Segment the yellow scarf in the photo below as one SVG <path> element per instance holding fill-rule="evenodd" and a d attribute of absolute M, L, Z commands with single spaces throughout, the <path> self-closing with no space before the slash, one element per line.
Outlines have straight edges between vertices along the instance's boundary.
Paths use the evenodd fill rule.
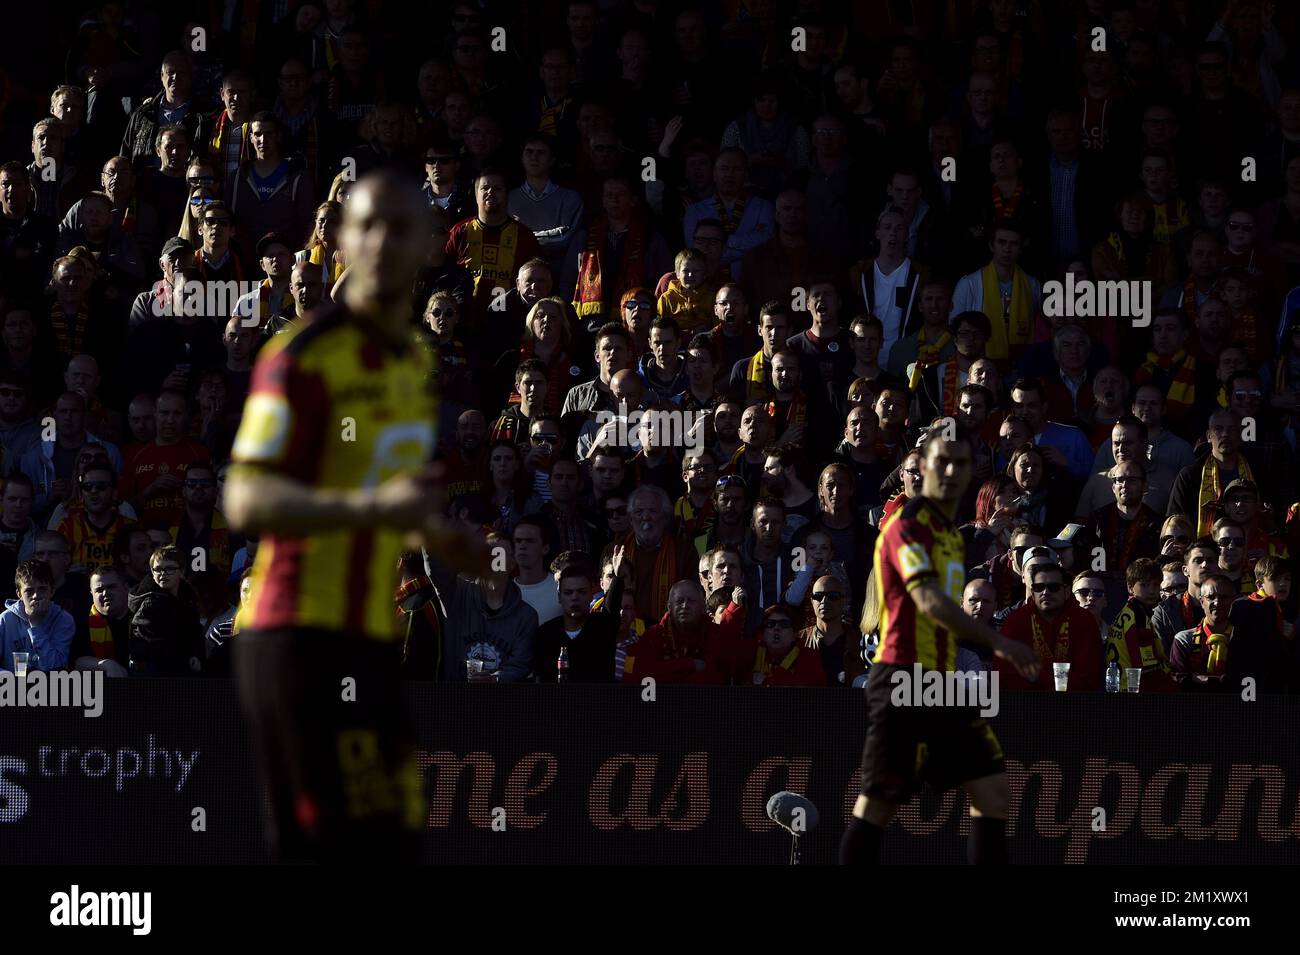
<path fill-rule="evenodd" d="M 1216 517 L 1217 508 L 1222 492 L 1218 461 L 1210 454 L 1203 465 L 1198 498 L 1198 520 L 1196 536 L 1201 537 L 1209 535 Z M 1238 478 L 1254 481 L 1254 476 L 1244 454 L 1237 452 Z"/>
<path fill-rule="evenodd" d="M 340 277 L 344 268 L 340 254 L 336 252 L 331 256 L 328 285 L 332 286 Z M 311 264 L 323 267 L 324 263 L 324 246 L 316 245 L 309 250 L 308 260 Z"/>
<path fill-rule="evenodd" d="M 983 289 L 982 309 L 989 319 L 992 327 L 992 336 L 986 348 L 987 357 L 996 361 L 1009 359 L 1011 347 L 1031 344 L 1032 336 L 1032 292 L 1026 273 L 1018 267 L 1014 271 L 1010 303 L 1004 303 L 995 266 L 991 261 L 981 272 Z"/>
<path fill-rule="evenodd" d="M 747 384 L 746 391 L 747 400 L 765 397 L 768 391 L 768 378 L 766 368 L 766 361 L 761 348 L 750 360 L 747 366 L 746 380 Z"/>
<path fill-rule="evenodd" d="M 761 644 L 757 650 L 753 672 L 757 674 L 770 675 L 774 665 L 791 672 L 800 652 L 801 648 L 797 642 L 779 663 L 774 664 L 768 661 L 766 646 Z"/>
<path fill-rule="evenodd" d="M 1173 199 L 1174 215 L 1172 220 L 1169 215 L 1169 209 L 1170 201 L 1154 205 L 1154 223 L 1153 237 L 1156 242 L 1167 245 L 1174 234 L 1191 224 L 1187 204 L 1181 198 Z"/>

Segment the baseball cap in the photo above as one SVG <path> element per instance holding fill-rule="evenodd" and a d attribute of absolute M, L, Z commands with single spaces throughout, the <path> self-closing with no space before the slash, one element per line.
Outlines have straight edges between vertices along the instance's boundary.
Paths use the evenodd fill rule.
<path fill-rule="evenodd" d="M 273 245 L 278 244 L 282 245 L 292 253 L 293 249 L 293 244 L 286 234 L 282 232 L 270 232 L 263 236 L 257 243 L 255 249 L 258 258 L 264 257 L 268 248 Z"/>
<path fill-rule="evenodd" d="M 161 254 L 165 257 L 169 257 L 177 252 L 188 253 L 193 253 L 194 249 L 193 245 L 182 237 L 171 237 L 163 244 Z"/>
<path fill-rule="evenodd" d="M 1225 488 L 1222 493 L 1221 499 L 1225 501 L 1236 494 L 1248 495 L 1257 498 L 1259 495 L 1258 488 L 1255 482 L 1249 479 L 1239 478 L 1230 482 Z"/>
<path fill-rule="evenodd" d="M 1060 566 L 1060 558 L 1056 551 L 1049 546 L 1039 545 L 1028 549 L 1021 560 L 1022 571 L 1037 563 L 1048 563 Z"/>
<path fill-rule="evenodd" d="M 1055 537 L 1047 541 L 1047 547 L 1057 550 L 1074 545 L 1084 529 L 1083 525 L 1075 523 L 1066 525 Z"/>

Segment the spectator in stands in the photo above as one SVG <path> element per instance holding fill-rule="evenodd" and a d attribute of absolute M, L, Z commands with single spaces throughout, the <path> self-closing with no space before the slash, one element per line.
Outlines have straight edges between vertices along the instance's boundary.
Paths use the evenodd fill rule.
<path fill-rule="evenodd" d="M 116 446 L 87 431 L 85 427 L 86 400 L 78 392 L 69 391 L 61 395 L 54 408 L 55 436 L 31 447 L 19 463 L 19 468 L 31 481 L 36 490 L 34 513 L 43 523 L 48 520 L 56 506 L 72 497 L 75 461 L 78 450 L 87 444 L 98 444 L 104 447 L 114 468 L 120 470 L 122 458 Z"/>
<path fill-rule="evenodd" d="M 186 563 L 179 549 L 169 545 L 158 548 L 150 557 L 150 576 L 132 590 L 128 604 L 132 614 L 130 652 L 130 671 L 133 676 L 166 677 L 194 676 L 200 674 L 205 654 L 204 631 L 200 621 L 197 595 L 184 576 Z"/>
<path fill-rule="evenodd" d="M 5 600 L 5 610 L 0 615 L 0 670 L 15 671 L 14 652 L 28 653 L 28 669 L 32 671 L 53 671 L 67 667 L 69 650 L 73 642 L 74 623 L 70 614 L 53 602 L 53 584 L 50 569 L 38 559 L 20 562 L 15 573 L 16 599 Z"/>
<path fill-rule="evenodd" d="M 160 93 L 145 100 L 130 114 L 122 140 L 120 153 L 137 165 L 152 166 L 156 133 L 160 127 L 180 123 L 188 131 L 190 140 L 197 143 L 206 141 L 208 121 L 193 98 L 194 65 L 192 57 L 186 52 L 178 50 L 169 53 L 163 58 L 160 74 L 162 86 Z"/>
<path fill-rule="evenodd" d="M 153 440 L 139 445 L 121 470 L 119 497 L 130 504 L 146 526 L 174 527 L 180 524 L 185 502 L 181 493 L 186 472 L 190 464 L 209 460 L 209 452 L 203 445 L 187 437 L 189 409 L 185 393 L 172 389 L 163 389 L 156 401 L 156 434 Z"/>
<path fill-rule="evenodd" d="M 1182 573 L 1186 579 L 1186 591 L 1174 596 L 1164 598 L 1153 613 L 1153 626 L 1167 652 L 1171 650 L 1174 638 L 1180 632 L 1196 625 L 1204 615 L 1204 609 L 1200 599 L 1202 586 L 1209 576 L 1218 573 L 1219 552 L 1218 545 L 1212 537 L 1206 536 L 1195 540 L 1187 549 L 1183 557 Z"/>
<path fill-rule="evenodd" d="M 432 581 L 447 612 L 444 673 L 451 682 L 522 682 L 533 672 L 534 644 L 538 623 L 536 611 L 524 600 L 521 590 L 512 583 L 511 576 L 515 568 L 509 538 L 493 532 L 486 539 L 495 566 L 472 581 L 457 576 L 425 552 L 426 573 Z"/>
<path fill-rule="evenodd" d="M 1170 653 L 1170 668 L 1174 680 L 1183 691 L 1219 691 L 1228 692 L 1237 689 L 1227 681 L 1234 629 L 1230 619 L 1230 609 L 1240 593 L 1240 586 L 1217 570 L 1206 575 L 1200 586 L 1198 601 L 1203 613 L 1202 619 L 1195 626 L 1180 631 L 1173 638 Z"/>
<path fill-rule="evenodd" d="M 1040 563 L 1033 567 L 1029 581 L 1033 599 L 1006 618 L 1001 630 L 1007 637 L 1032 646 L 1044 663 L 1035 682 L 1031 684 L 1000 660 L 995 661 L 1004 688 L 1050 690 L 1053 686 L 1052 662 L 1070 662 L 1067 691 L 1100 691 L 1102 682 L 1102 645 L 1097 622 L 1089 612 L 1070 600 L 1065 591 L 1065 577 L 1059 565 Z"/>
<path fill-rule="evenodd" d="M 591 610 L 592 572 L 590 564 L 574 561 L 549 579 L 557 588 L 560 613 L 540 627 L 535 641 L 533 671 L 540 683 L 556 683 L 561 647 L 566 649 L 568 682 L 607 683 L 616 679 L 616 653 L 624 595 L 624 577 L 622 573 L 623 549 L 619 547 L 613 551 L 611 584 L 598 611 Z"/>
<path fill-rule="evenodd" d="M 126 677 L 129 671 L 131 627 L 132 616 L 128 603 L 130 593 L 122 572 L 105 563 L 95 567 L 90 576 L 90 590 L 93 600 L 93 608 L 89 617 L 87 630 L 88 640 L 83 646 L 74 646 L 71 656 L 77 670 L 102 670 L 109 677 Z"/>

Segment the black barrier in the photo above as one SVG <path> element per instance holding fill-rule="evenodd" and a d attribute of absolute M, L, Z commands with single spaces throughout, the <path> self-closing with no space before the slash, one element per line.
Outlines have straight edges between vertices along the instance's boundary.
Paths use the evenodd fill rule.
<path fill-rule="evenodd" d="M 822 824 L 803 840 L 804 862 L 830 862 L 855 795 L 865 715 L 858 691 L 659 687 L 655 701 L 620 687 L 411 685 L 408 693 L 419 729 L 431 796 L 426 859 L 450 862 L 784 863 L 789 839 L 764 816 L 766 798 L 783 788 L 803 792 L 820 808 Z M 1283 697 L 1244 703 L 1232 698 L 1153 695 L 1004 694 L 995 726 L 1007 755 L 1012 784 L 1012 860 L 1043 863 L 1295 863 L 1300 856 L 1300 703 Z M 0 861 L 7 863 L 255 862 L 261 860 L 259 803 L 233 687 L 222 680 L 107 682 L 103 716 L 86 719 L 79 710 L 0 709 Z M 964 798 L 926 793 L 903 808 L 884 845 L 886 862 L 964 862 Z"/>

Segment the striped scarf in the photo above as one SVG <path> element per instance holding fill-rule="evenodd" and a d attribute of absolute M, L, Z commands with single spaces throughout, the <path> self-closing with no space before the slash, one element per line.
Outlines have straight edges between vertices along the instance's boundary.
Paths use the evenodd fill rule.
<path fill-rule="evenodd" d="M 1196 536 L 1200 537 L 1209 535 L 1217 515 L 1223 488 L 1221 480 L 1219 462 L 1210 454 L 1202 467 L 1201 480 L 1198 495 L 1198 519 Z M 1244 454 L 1237 453 L 1238 478 L 1252 481 L 1256 480 Z"/>
<path fill-rule="evenodd" d="M 228 129 L 232 127 L 228 111 L 222 110 L 217 122 L 214 134 L 210 144 L 209 152 L 215 159 L 218 178 L 224 177 L 227 160 L 223 143 Z M 238 159 L 238 165 L 242 167 L 251 157 L 250 123 L 242 123 L 239 127 L 241 135 Z"/>
<path fill-rule="evenodd" d="M 62 305 L 56 300 L 50 310 L 50 321 L 57 340 L 58 350 L 68 356 L 74 356 L 82 349 L 78 346 L 84 345 L 84 337 L 88 328 L 89 314 L 85 302 L 80 306 L 77 313 L 70 320 Z"/>
<path fill-rule="evenodd" d="M 714 519 L 715 504 L 712 496 L 708 497 L 701 508 L 696 509 L 691 502 L 689 493 L 680 496 L 674 506 L 674 516 L 677 521 L 678 532 L 693 537 L 702 532 Z"/>
<path fill-rule="evenodd" d="M 580 259 L 574 307 L 579 317 L 588 317 L 606 312 L 606 297 L 620 296 L 640 283 L 646 244 L 646 230 L 639 218 L 632 218 L 626 235 L 623 253 L 616 276 L 611 276 L 612 281 L 606 285 L 602 260 L 608 237 L 608 220 L 602 216 L 589 232 L 586 247 Z"/>
<path fill-rule="evenodd" d="M 1040 659 L 1046 662 L 1065 662 L 1069 660 L 1070 639 L 1069 624 L 1070 615 L 1064 607 L 1054 620 L 1048 620 L 1041 612 L 1036 605 L 1030 602 L 1032 609 L 1030 619 L 1032 644 Z"/>
<path fill-rule="evenodd" d="M 116 659 L 115 645 L 108 618 L 92 607 L 88 620 L 88 625 L 91 651 L 97 659 Z"/>
<path fill-rule="evenodd" d="M 563 119 L 567 108 L 573 100 L 566 96 L 554 105 L 547 105 L 547 96 L 543 95 L 540 102 L 540 116 L 537 131 L 548 135 L 555 136 L 558 129 L 558 125 Z"/>
<path fill-rule="evenodd" d="M 918 333 L 917 342 L 917 355 L 916 360 L 912 367 L 908 383 L 909 390 L 916 391 L 924 371 L 939 362 L 943 351 L 952 340 L 951 332 L 945 329 L 935 341 L 929 342 L 927 336 L 927 330 L 924 326 Z"/>
<path fill-rule="evenodd" d="M 657 552 L 654 556 L 651 577 L 653 591 L 649 617 L 653 618 L 663 613 L 667 609 L 669 592 L 673 584 L 684 577 L 678 566 L 676 539 L 666 533 L 661 542 Z M 637 557 L 644 563 L 645 558 L 640 555 L 641 548 L 637 541 L 634 533 L 630 532 L 624 542 L 625 559 L 632 567 L 638 567 Z"/>
<path fill-rule="evenodd" d="M 1191 411 L 1195 400 L 1196 370 L 1197 361 L 1196 356 L 1180 349 L 1171 356 L 1161 357 L 1154 352 L 1149 352 L 1145 363 L 1137 369 L 1134 377 L 1136 386 L 1151 383 L 1165 389 L 1166 408 L 1165 415 L 1169 421 L 1177 422 L 1185 419 Z"/>
<path fill-rule="evenodd" d="M 1204 674 L 1213 677 L 1225 676 L 1228 652 L 1233 627 L 1230 625 L 1225 633 L 1215 633 L 1210 630 L 1208 622 L 1203 620 L 1196 629 L 1195 642 L 1193 650 L 1193 672 L 1200 670 L 1199 664 L 1201 655 L 1208 650 L 1204 660 Z"/>
<path fill-rule="evenodd" d="M 631 626 L 629 636 L 617 643 L 615 653 L 615 682 L 622 682 L 629 650 L 638 642 L 645 629 L 645 622 L 639 618 L 635 618 Z"/>

